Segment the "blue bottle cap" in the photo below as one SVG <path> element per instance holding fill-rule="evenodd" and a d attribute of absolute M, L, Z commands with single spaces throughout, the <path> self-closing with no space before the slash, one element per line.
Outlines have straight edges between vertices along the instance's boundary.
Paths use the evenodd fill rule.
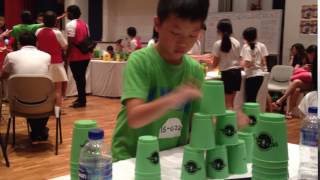
<path fill-rule="evenodd" d="M 92 140 L 100 140 L 104 138 L 104 133 L 103 129 L 99 128 L 95 128 L 97 129 L 91 129 L 88 134 L 89 139 Z"/>
<path fill-rule="evenodd" d="M 317 113 L 317 109 L 319 108 L 315 107 L 309 107 L 308 109 L 308 113 L 316 114 Z"/>

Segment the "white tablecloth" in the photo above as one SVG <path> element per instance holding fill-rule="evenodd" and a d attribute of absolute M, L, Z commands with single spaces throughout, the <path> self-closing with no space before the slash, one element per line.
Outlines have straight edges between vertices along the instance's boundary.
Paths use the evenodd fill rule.
<path fill-rule="evenodd" d="M 97 60 L 91 60 L 87 69 L 86 76 L 87 81 L 86 88 L 86 93 L 92 93 L 92 95 L 111 97 L 120 97 L 122 92 L 122 73 L 125 66 L 126 62 L 107 61 Z M 68 76 L 69 80 L 67 90 L 67 96 L 72 96 L 77 95 L 77 91 L 75 82 L 73 78 L 71 70 L 70 71 L 70 67 L 68 71 Z"/>
<path fill-rule="evenodd" d="M 169 150 L 160 152 L 160 158 L 161 170 L 162 180 L 180 180 L 180 176 L 182 163 L 183 153 L 183 147 L 180 147 Z M 126 160 L 120 161 L 113 164 L 113 180 L 134 180 L 135 158 Z M 289 174 L 290 180 L 296 180 L 299 166 L 299 146 L 294 144 L 288 144 L 289 154 Z M 251 177 L 251 164 L 248 164 L 248 171 L 246 174 L 238 175 L 233 175 L 228 178 L 233 179 Z M 70 175 L 63 176 L 51 180 L 70 180 Z"/>
<path fill-rule="evenodd" d="M 261 109 L 261 112 L 265 112 L 266 108 L 266 103 L 268 92 L 268 87 L 267 89 L 269 78 L 269 74 L 270 73 L 266 72 L 264 74 L 264 79 L 262 84 L 258 92 L 257 97 L 257 101 L 260 105 Z M 241 109 L 242 105 L 244 101 L 245 93 L 245 82 L 246 78 L 245 73 L 246 72 L 242 71 L 242 78 L 240 91 L 237 92 L 235 97 L 234 104 L 234 109 L 237 110 Z M 208 72 L 206 76 L 206 79 L 220 79 L 221 77 L 218 73 L 217 71 L 213 72 Z"/>
<path fill-rule="evenodd" d="M 126 62 L 106 61 L 96 60 L 92 60 L 91 63 L 91 80 L 92 94 L 95 95 L 99 96 L 116 97 L 120 97 L 122 92 L 122 73 L 124 68 L 126 64 Z"/>

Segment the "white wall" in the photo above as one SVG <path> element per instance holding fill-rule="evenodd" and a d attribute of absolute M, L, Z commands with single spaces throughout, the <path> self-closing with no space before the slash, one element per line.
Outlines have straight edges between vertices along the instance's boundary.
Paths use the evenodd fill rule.
<path fill-rule="evenodd" d="M 315 35 L 303 35 L 299 33 L 300 27 L 301 11 L 301 7 L 302 5 L 306 5 L 317 4 L 316 0 L 288 0 L 286 1 L 285 18 L 284 30 L 283 47 L 283 64 L 287 64 L 288 63 L 289 55 L 289 51 L 291 47 L 294 43 L 302 43 L 306 47 L 312 44 L 317 44 L 317 36 Z"/>

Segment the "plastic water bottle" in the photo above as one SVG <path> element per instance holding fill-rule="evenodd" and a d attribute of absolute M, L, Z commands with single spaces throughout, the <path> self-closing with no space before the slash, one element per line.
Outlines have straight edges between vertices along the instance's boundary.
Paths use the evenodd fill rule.
<path fill-rule="evenodd" d="M 303 121 L 302 124 L 300 132 L 300 158 L 299 175 L 299 179 L 308 180 L 317 180 L 318 178 L 318 126 L 317 107 L 309 107 L 308 112 L 308 114 Z"/>
<path fill-rule="evenodd" d="M 88 135 L 89 139 L 89 142 L 82 148 L 80 152 L 79 163 L 79 180 L 112 180 L 112 156 L 111 156 L 109 148 L 105 145 L 103 141 L 104 135 L 104 131 L 101 129 L 94 129 L 89 131 Z"/>

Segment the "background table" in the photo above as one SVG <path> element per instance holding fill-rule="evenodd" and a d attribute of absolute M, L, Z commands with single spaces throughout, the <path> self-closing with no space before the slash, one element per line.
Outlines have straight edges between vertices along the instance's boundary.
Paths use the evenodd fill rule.
<path fill-rule="evenodd" d="M 88 66 L 86 74 L 86 93 L 90 93 L 93 95 L 109 97 L 120 97 L 122 92 L 122 73 L 125 66 L 127 62 L 108 61 L 96 60 L 91 60 Z M 77 91 L 75 82 L 71 71 L 69 66 L 68 71 L 68 78 L 69 80 L 67 90 L 67 96 L 72 96 L 77 95 Z"/>
<path fill-rule="evenodd" d="M 162 180 L 180 180 L 180 176 L 182 163 L 183 153 L 183 147 L 180 147 L 160 152 L 160 158 L 161 170 Z M 131 158 L 126 160 L 120 161 L 113 164 L 113 180 L 134 180 L 135 158 Z M 288 144 L 289 156 L 289 180 L 296 180 L 298 172 L 299 166 L 299 146 L 294 144 Z M 248 164 L 248 171 L 246 174 L 238 175 L 232 175 L 227 179 L 233 179 L 251 177 L 252 164 Z M 71 176 L 67 175 L 68 176 L 64 176 L 52 179 L 53 180 L 69 180 Z"/>
<path fill-rule="evenodd" d="M 258 92 L 257 97 L 257 101 L 260 105 L 261 109 L 261 112 L 265 112 L 266 108 L 266 103 L 267 99 L 268 91 L 269 73 L 267 72 L 265 72 L 263 82 Z M 235 97 L 234 104 L 234 109 L 236 110 L 240 110 L 242 107 L 243 102 L 244 104 L 245 98 L 245 82 L 246 78 L 245 73 L 243 70 L 241 73 L 242 74 L 242 78 L 240 91 L 237 92 Z M 221 75 L 219 75 L 217 71 L 207 72 L 206 79 L 209 80 L 219 80 L 221 79 Z"/>

